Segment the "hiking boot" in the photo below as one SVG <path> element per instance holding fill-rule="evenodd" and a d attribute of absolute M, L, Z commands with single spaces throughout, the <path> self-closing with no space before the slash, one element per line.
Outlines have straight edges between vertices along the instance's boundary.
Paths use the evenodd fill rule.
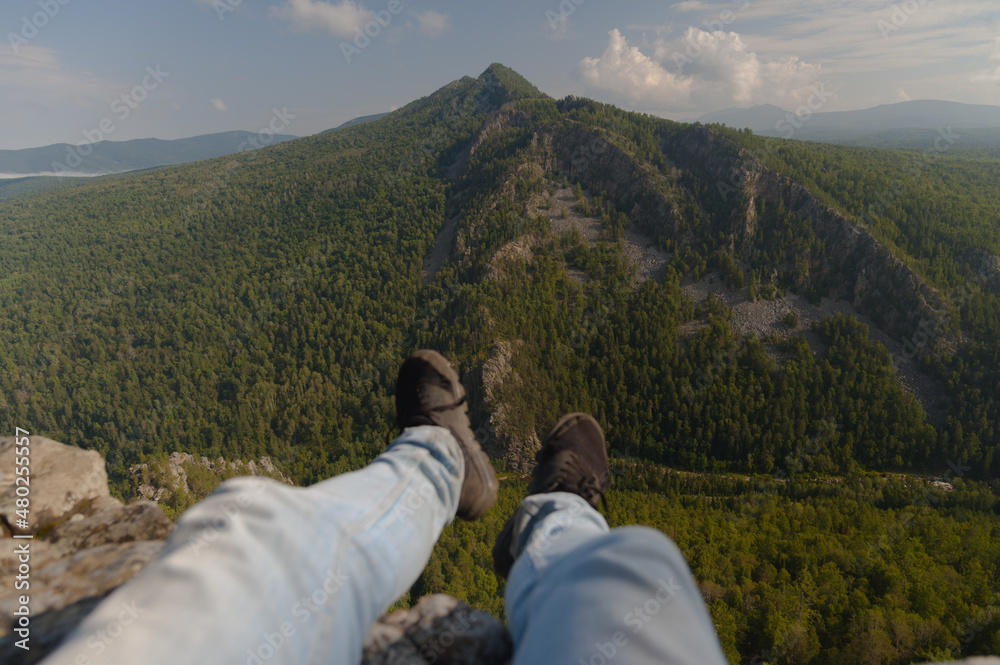
<path fill-rule="evenodd" d="M 599 424 L 592 416 L 582 413 L 571 413 L 560 419 L 546 437 L 536 457 L 536 466 L 533 479 L 528 489 L 528 495 L 553 492 L 567 492 L 579 495 L 595 508 L 599 501 L 603 501 L 608 485 L 608 461 L 604 436 Z M 519 552 L 515 536 L 519 535 L 531 518 L 519 507 L 514 515 L 507 521 L 493 549 L 494 567 L 499 576 L 506 578 Z"/>
<path fill-rule="evenodd" d="M 401 432 L 408 427 L 427 425 L 439 426 L 448 429 L 460 445 L 465 461 L 465 473 L 457 513 L 458 518 L 471 521 L 482 517 L 497 500 L 498 484 L 494 470 L 471 430 L 467 413 L 466 392 L 456 372 L 442 355 L 432 350 L 418 350 L 409 356 L 400 369 L 396 387 L 397 424 Z"/>

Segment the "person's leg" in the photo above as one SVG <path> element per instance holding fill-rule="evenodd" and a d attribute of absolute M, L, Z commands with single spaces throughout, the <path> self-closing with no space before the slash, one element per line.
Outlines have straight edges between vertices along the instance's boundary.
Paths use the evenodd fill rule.
<path fill-rule="evenodd" d="M 184 514 L 157 561 L 100 604 L 46 663 L 75 665 L 141 663 L 148 665 L 183 663 L 251 664 L 276 663 L 358 663 L 371 622 L 416 581 L 445 525 L 457 516 L 468 521 L 487 513 L 497 498 L 497 478 L 469 427 L 464 389 L 451 363 L 435 351 L 419 350 L 402 363 L 396 386 L 397 424 L 401 433 L 386 452 L 364 469 L 301 489 L 258 479 L 236 479 L 223 484 L 213 495 Z"/>
<path fill-rule="evenodd" d="M 680 551 L 665 535 L 646 527 L 629 527 L 611 530 L 596 508 L 609 485 L 605 438 L 598 422 L 588 414 L 572 413 L 559 420 L 544 440 L 528 495 L 505 526 L 493 551 L 495 570 L 508 580 L 504 601 L 515 650 L 514 665 L 540 664 L 605 665 L 612 663 L 641 663 L 719 665 L 727 663 L 702 597 Z"/>
<path fill-rule="evenodd" d="M 444 526 L 455 517 L 466 465 L 459 444 L 448 430 L 433 426 L 407 428 L 388 450 L 364 469 L 327 480 L 307 488 L 288 487 L 267 479 L 239 478 L 224 483 L 212 496 L 184 513 L 158 560 L 104 601 L 45 663 L 142 663 L 146 665 L 185 663 L 253 664 L 270 663 L 359 663 L 362 643 L 374 619 L 414 584 Z"/>
<path fill-rule="evenodd" d="M 586 501 L 573 493 L 557 492 L 527 496 L 514 519 L 515 548 L 521 552 L 511 569 L 505 594 L 506 611 L 515 649 L 514 664 L 574 665 L 645 664 L 723 665 L 727 662 L 699 590 L 680 551 L 663 533 L 644 527 L 624 527 L 610 531 L 603 517 Z"/>

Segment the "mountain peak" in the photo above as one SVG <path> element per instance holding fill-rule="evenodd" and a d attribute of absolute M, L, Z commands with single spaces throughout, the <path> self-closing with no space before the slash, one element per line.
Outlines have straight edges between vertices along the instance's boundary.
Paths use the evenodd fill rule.
<path fill-rule="evenodd" d="M 504 101 L 513 101 L 526 98 L 547 98 L 548 96 L 514 70 L 499 63 L 492 63 L 477 79 L 482 82 L 494 85 L 503 92 Z"/>

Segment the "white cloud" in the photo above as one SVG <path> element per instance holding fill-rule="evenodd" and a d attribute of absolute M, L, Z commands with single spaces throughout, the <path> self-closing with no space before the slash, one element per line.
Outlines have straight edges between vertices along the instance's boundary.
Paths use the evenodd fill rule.
<path fill-rule="evenodd" d="M 1000 36 L 993 41 L 992 48 L 992 53 L 988 56 L 989 68 L 979 76 L 974 78 L 979 80 L 983 80 L 1000 84 Z"/>
<path fill-rule="evenodd" d="M 137 69 L 133 80 L 110 81 L 64 60 L 57 50 L 32 44 L 20 44 L 16 51 L 4 41 L 0 46 L 0 113 L 4 121 L 0 127 L 0 148 L 9 149 L 46 145 L 57 142 L 79 143 L 85 137 L 81 132 L 95 130 L 103 118 L 109 118 L 117 127 L 125 125 L 111 105 L 140 84 L 146 71 Z M 156 104 L 146 101 L 144 107 Z"/>
<path fill-rule="evenodd" d="M 902 88 L 898 88 L 895 93 L 896 99 L 898 101 L 903 102 L 907 101 L 911 101 L 911 96 Z"/>
<path fill-rule="evenodd" d="M 452 28 L 449 15 L 432 9 L 416 14 L 419 31 L 427 37 L 435 38 L 440 36 Z"/>
<path fill-rule="evenodd" d="M 214 98 L 210 100 L 214 108 L 219 111 L 223 112 L 227 111 L 227 107 L 223 101 L 219 98 Z"/>
<path fill-rule="evenodd" d="M 682 37 L 669 41 L 659 37 L 653 44 L 653 55 L 648 55 L 629 43 L 617 29 L 611 31 L 608 45 L 600 58 L 586 58 L 580 62 L 582 77 L 588 86 L 624 99 L 633 107 L 658 111 L 707 111 L 729 106 L 746 106 L 769 103 L 788 108 L 803 104 L 813 93 L 812 85 L 819 79 L 821 67 L 804 62 L 793 56 L 765 60 L 749 49 L 738 33 L 717 31 L 709 33 L 692 26 L 687 29 Z"/>
<path fill-rule="evenodd" d="M 372 14 L 361 5 L 351 0 L 342 0 L 335 5 L 323 0 L 287 0 L 284 5 L 271 8 L 272 16 L 289 21 L 295 28 L 305 31 L 313 29 L 323 29 L 338 37 L 345 38 L 354 37 L 356 29 L 362 29 L 364 24 L 372 18 Z"/>
<path fill-rule="evenodd" d="M 9 45 L 0 45 L 0 88 L 4 89 L 5 96 L 19 91 L 32 93 L 36 99 L 40 97 L 68 97 L 84 101 L 84 105 L 89 105 L 97 98 L 112 96 L 116 91 L 108 82 L 99 80 L 90 72 L 74 72 L 65 67 L 54 50 L 45 47 L 30 45 L 19 45 L 16 53 Z"/>
<path fill-rule="evenodd" d="M 686 106 L 691 94 L 691 81 L 685 81 L 671 73 L 633 46 L 632 47 L 616 28 L 610 32 L 610 40 L 608 46 L 600 58 L 586 58 L 581 62 L 582 76 L 588 86 L 613 92 L 624 97 L 635 105 L 668 107 L 683 99 Z"/>
<path fill-rule="evenodd" d="M 671 9 L 678 12 L 689 12 L 706 11 L 712 9 L 712 6 L 705 3 L 700 0 L 687 0 L 671 5 Z"/>
<path fill-rule="evenodd" d="M 971 47 L 983 41 L 985 27 L 996 14 L 995 4 L 978 0 L 951 0 L 944 2 L 903 3 L 898 0 L 825 0 L 821 12 L 812 4 L 796 0 L 736 0 L 732 2 L 711 3 L 703 0 L 685 0 L 671 5 L 670 10 L 674 15 L 684 15 L 685 23 L 710 31 L 718 30 L 737 31 L 762 60 L 775 59 L 791 53 L 808 62 L 823 62 L 825 75 L 862 74 L 866 76 L 898 68 L 915 68 L 924 65 L 953 66 L 956 61 L 969 56 Z M 894 28 L 885 39 L 883 32 L 886 22 Z M 997 34 L 994 28 L 990 39 Z"/>

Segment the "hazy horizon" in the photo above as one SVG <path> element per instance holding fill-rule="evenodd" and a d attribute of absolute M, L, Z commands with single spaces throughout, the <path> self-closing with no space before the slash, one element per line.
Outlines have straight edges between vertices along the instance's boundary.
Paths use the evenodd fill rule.
<path fill-rule="evenodd" d="M 791 110 L 814 99 L 816 88 L 823 89 L 823 111 L 858 110 L 909 99 L 943 99 L 972 104 L 1000 104 L 1000 12 L 985 3 L 965 0 L 945 5 L 847 0 L 822 12 L 790 0 L 684 1 L 666 5 L 647 0 L 613 4 L 579 0 L 474 5 L 444 0 L 428 5 L 399 0 L 268 0 L 264 4 L 227 0 L 196 0 L 150 5 L 111 0 L 88 3 L 5 3 L 0 9 L 0 83 L 4 89 L 0 150 L 152 137 L 168 140 L 233 130 L 262 131 L 278 110 L 291 117 L 286 133 L 304 136 L 330 129 L 356 117 L 393 110 L 465 75 L 476 76 L 494 61 L 506 64 L 555 98 L 573 94 L 684 122 L 723 109 L 769 103 Z"/>

